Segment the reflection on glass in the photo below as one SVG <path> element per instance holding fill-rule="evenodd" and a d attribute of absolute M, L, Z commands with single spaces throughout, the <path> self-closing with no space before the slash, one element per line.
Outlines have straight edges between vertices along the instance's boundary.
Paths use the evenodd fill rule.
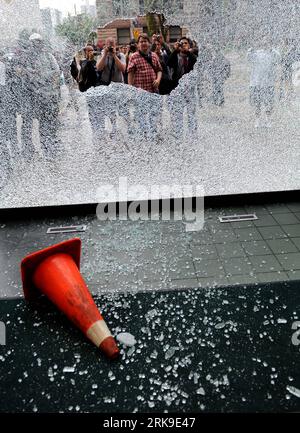
<path fill-rule="evenodd" d="M 63 18 L 57 11 L 39 7 L 38 0 L 0 0 L 0 90 L 1 94 L 0 107 L 0 206 L 35 205 L 97 201 L 96 192 L 99 183 L 116 182 L 121 175 L 132 177 L 130 181 L 159 182 L 192 183 L 201 179 L 208 195 L 298 187 L 296 179 L 287 178 L 279 158 L 272 159 L 273 149 L 290 136 L 285 148 L 286 163 L 291 171 L 298 152 L 295 143 L 298 130 L 300 69 L 299 28 L 297 24 L 299 2 L 251 1 L 237 2 L 233 0 L 135 1 L 126 0 L 88 2 Z M 249 177 L 240 181 L 233 166 L 242 167 Z M 263 161 L 269 177 L 263 176 L 259 161 Z M 8 22 L 12 23 L 6 33 L 2 29 Z M 14 12 L 20 5 L 18 18 Z"/>

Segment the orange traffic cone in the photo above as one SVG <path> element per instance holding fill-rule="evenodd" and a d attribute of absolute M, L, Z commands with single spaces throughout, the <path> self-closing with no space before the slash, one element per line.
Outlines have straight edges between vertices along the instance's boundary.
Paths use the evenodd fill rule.
<path fill-rule="evenodd" d="M 26 257 L 22 260 L 21 267 L 24 295 L 27 300 L 31 299 L 36 295 L 38 290 L 45 294 L 85 335 L 111 359 L 116 358 L 119 354 L 119 349 L 107 326 L 95 304 L 89 291 L 80 273 L 80 262 L 81 240 L 76 238 L 61 243 L 34 253 Z"/>

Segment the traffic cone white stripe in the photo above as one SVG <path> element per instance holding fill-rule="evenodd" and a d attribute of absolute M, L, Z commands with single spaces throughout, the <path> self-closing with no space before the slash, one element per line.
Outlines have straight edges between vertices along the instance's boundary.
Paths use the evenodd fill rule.
<path fill-rule="evenodd" d="M 104 340 L 108 337 L 112 336 L 104 320 L 100 320 L 96 322 L 88 329 L 88 330 L 86 334 L 87 338 L 91 340 L 98 348 Z"/>

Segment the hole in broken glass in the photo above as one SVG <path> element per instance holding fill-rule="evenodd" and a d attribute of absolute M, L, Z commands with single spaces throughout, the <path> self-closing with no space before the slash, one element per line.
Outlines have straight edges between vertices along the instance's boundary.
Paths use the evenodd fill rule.
<path fill-rule="evenodd" d="M 104 131 L 108 132 L 108 138 L 115 140 L 118 130 L 126 131 L 128 139 L 152 141 L 163 138 L 163 129 L 167 127 L 169 121 L 172 125 L 171 135 L 182 139 L 184 128 L 184 109 L 186 109 L 190 129 L 196 129 L 196 105 L 191 96 L 192 87 L 186 90 L 188 80 L 181 90 L 177 90 L 182 78 L 189 75 L 193 70 L 197 62 L 198 50 L 197 42 L 189 37 L 189 31 L 185 26 L 167 25 L 165 17 L 162 13 L 148 13 L 144 15 L 126 19 L 117 18 L 98 27 L 96 39 L 87 41 L 86 46 L 75 54 L 72 64 L 72 74 L 78 84 L 79 90 L 86 94 L 87 109 L 95 143 L 102 141 Z M 181 106 L 181 110 L 175 110 L 174 101 Z"/>

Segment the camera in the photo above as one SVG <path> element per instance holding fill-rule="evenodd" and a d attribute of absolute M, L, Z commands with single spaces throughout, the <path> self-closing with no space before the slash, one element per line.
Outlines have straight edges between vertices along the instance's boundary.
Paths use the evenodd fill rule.
<path fill-rule="evenodd" d="M 109 54 L 110 53 L 113 53 L 114 51 L 114 49 L 111 45 L 108 49 Z"/>
<path fill-rule="evenodd" d="M 178 42 L 178 47 L 180 48 L 184 47 L 183 46 L 182 42 Z"/>

